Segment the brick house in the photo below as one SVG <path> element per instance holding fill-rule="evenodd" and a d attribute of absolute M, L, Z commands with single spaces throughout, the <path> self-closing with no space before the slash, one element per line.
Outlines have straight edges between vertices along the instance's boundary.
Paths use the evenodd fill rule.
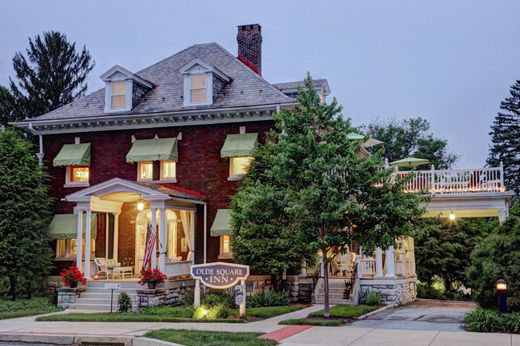
<path fill-rule="evenodd" d="M 229 205 L 241 176 L 247 172 L 253 150 L 265 140 L 266 132 L 273 127 L 272 115 L 279 110 L 293 107 L 299 82 L 272 84 L 261 77 L 261 25 L 238 26 L 238 57 L 215 43 L 193 45 L 163 60 L 135 73 L 116 65 L 101 76 L 105 87 L 56 110 L 19 123 L 39 137 L 39 159 L 51 175 L 50 192 L 55 199 L 55 215 L 49 230 L 56 253 L 55 264 L 58 270 L 74 262 L 79 264 L 87 276 L 93 276 L 99 268 L 94 259 L 112 259 L 135 274 L 139 272 L 143 256 L 148 225 L 157 229 L 159 236 L 152 262 L 170 276 L 188 274 L 190 264 L 232 260 L 232 254 L 229 224 Z M 323 100 L 330 92 L 326 80 L 316 80 L 315 85 Z"/>

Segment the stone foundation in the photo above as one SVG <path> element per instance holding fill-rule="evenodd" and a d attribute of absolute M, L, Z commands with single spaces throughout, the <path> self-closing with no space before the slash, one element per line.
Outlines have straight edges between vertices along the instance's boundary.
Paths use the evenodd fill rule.
<path fill-rule="evenodd" d="M 76 298 L 79 297 L 80 294 L 85 291 L 85 287 L 72 288 L 68 287 L 60 288 L 58 289 L 57 302 L 57 306 L 58 306 L 65 309 L 69 308 L 76 302 Z"/>
<path fill-rule="evenodd" d="M 290 303 L 311 303 L 311 299 L 313 291 L 313 283 L 312 278 L 302 278 L 295 275 L 288 275 L 286 280 L 285 287 L 288 297 Z M 248 287 L 248 293 L 255 293 L 267 289 L 272 289 L 270 282 L 271 278 L 270 276 L 260 275 L 252 275 L 247 279 L 246 283 Z M 280 275 L 278 278 L 280 286 L 282 284 L 281 277 Z"/>
<path fill-rule="evenodd" d="M 395 307 L 410 303 L 416 300 L 417 295 L 416 288 L 416 277 L 410 278 L 380 279 L 360 279 L 360 298 L 367 292 L 380 292 L 382 296 L 382 305 L 390 305 Z"/>
<path fill-rule="evenodd" d="M 140 311 L 143 307 L 152 306 L 168 306 L 181 304 L 194 289 L 194 280 L 184 280 L 165 283 L 165 287 L 153 289 L 145 289 L 137 290 L 137 302 L 138 308 Z"/>

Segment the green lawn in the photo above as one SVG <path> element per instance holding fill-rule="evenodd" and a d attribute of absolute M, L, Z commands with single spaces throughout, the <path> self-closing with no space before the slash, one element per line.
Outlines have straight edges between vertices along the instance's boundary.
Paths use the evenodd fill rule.
<path fill-rule="evenodd" d="M 59 311 L 61 311 L 61 309 L 51 304 L 47 298 L 40 297 L 36 297 L 31 299 L 20 299 L 15 301 L 5 300 L 0 300 L 0 319 L 6 319 L 13 318 L 36 315 Z"/>
<path fill-rule="evenodd" d="M 283 306 L 263 307 L 247 308 L 246 311 L 247 317 L 252 317 L 256 318 L 265 319 L 284 314 L 303 309 L 305 306 L 294 305 L 289 306 Z M 228 312 L 231 315 L 237 315 L 240 311 L 237 309 L 229 309 Z"/>
<path fill-rule="evenodd" d="M 323 326 L 338 326 L 345 323 L 343 319 L 329 319 L 307 318 L 303 318 L 301 319 L 290 319 L 284 320 L 279 322 L 279 324 L 284 325 L 302 325 Z"/>
<path fill-rule="evenodd" d="M 354 318 L 375 310 L 379 308 L 378 306 L 358 305 L 336 305 L 331 307 L 329 311 L 330 313 L 330 317 L 335 318 L 340 318 L 347 319 Z M 309 314 L 309 317 L 323 317 L 323 309 Z"/>
<path fill-rule="evenodd" d="M 145 336 L 147 337 L 189 346 L 269 346 L 279 344 L 275 341 L 271 340 L 264 340 L 256 338 L 262 334 L 254 333 L 240 333 L 220 332 L 185 330 L 179 330 L 164 329 L 148 332 Z"/>
<path fill-rule="evenodd" d="M 213 322 L 238 323 L 245 323 L 247 320 L 235 318 L 211 319 L 196 319 L 181 317 L 179 317 L 172 315 L 150 314 L 138 313 L 66 313 L 68 314 L 63 314 L 37 317 L 36 321 L 71 321 L 90 322 L 88 321 L 97 322 L 200 322 L 204 323 Z"/>

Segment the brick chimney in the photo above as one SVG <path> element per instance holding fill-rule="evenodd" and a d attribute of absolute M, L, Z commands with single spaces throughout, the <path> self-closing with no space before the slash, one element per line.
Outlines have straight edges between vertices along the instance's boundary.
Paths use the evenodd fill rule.
<path fill-rule="evenodd" d="M 260 75 L 261 75 L 261 49 L 262 43 L 261 26 L 258 24 L 252 24 L 248 25 L 242 25 L 238 26 L 237 40 L 238 44 L 238 59 Z"/>

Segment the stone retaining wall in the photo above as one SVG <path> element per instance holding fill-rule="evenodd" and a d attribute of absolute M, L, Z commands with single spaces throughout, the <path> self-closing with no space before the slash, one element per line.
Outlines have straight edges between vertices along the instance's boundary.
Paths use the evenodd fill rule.
<path fill-rule="evenodd" d="M 370 280 L 364 279 L 360 279 L 360 294 L 362 297 L 365 292 L 380 292 L 382 296 L 382 305 L 391 305 L 395 307 L 410 303 L 416 300 L 417 295 L 416 288 L 416 277 L 410 278 L 380 279 L 374 279 Z"/>
<path fill-rule="evenodd" d="M 58 288 L 57 302 L 57 306 L 58 306 L 65 309 L 69 308 L 75 304 L 76 300 L 76 299 L 81 293 L 85 291 L 85 287 L 72 288 L 68 287 Z"/>
<path fill-rule="evenodd" d="M 158 306 L 177 305 L 183 302 L 194 288 L 194 280 L 185 280 L 170 282 L 166 283 L 164 287 L 160 287 L 155 289 L 142 289 L 137 291 L 137 300 L 136 300 L 139 311 L 144 307 L 151 306 Z"/>

